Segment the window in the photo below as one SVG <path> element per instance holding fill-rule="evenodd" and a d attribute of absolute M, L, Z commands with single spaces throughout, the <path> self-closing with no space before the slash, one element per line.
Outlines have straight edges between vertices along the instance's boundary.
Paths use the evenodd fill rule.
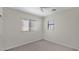
<path fill-rule="evenodd" d="M 41 25 L 39 20 L 22 20 L 22 31 L 36 31 L 40 30 L 40 25 Z"/>
<path fill-rule="evenodd" d="M 54 20 L 48 20 L 48 30 L 53 30 L 54 28 Z"/>
<path fill-rule="evenodd" d="M 29 26 L 30 21 L 28 20 L 22 20 L 22 31 L 29 31 L 30 27 Z"/>

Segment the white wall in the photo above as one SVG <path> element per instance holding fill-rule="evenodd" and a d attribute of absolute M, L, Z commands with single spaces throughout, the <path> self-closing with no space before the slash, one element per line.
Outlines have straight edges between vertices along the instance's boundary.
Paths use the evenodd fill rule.
<path fill-rule="evenodd" d="M 4 50 L 18 46 L 24 44 L 34 41 L 39 40 L 44 38 L 44 39 L 54 42 L 64 45 L 74 48 L 79 49 L 79 33 L 78 29 L 79 31 L 79 25 L 78 27 L 79 23 L 79 8 L 72 8 L 68 10 L 62 11 L 58 13 L 56 13 L 53 15 L 49 16 L 42 20 L 42 18 L 40 18 L 40 17 L 29 14 L 16 10 L 15 10 L 8 8 L 3 8 L 3 17 L 1 18 L 0 19 L 0 29 L 1 27 L 0 32 L 0 50 Z M 45 22 L 43 23 L 45 24 L 41 24 L 41 28 L 40 30 L 35 32 L 36 31 L 32 32 L 22 32 L 21 29 L 21 20 L 24 19 L 28 19 L 30 18 L 35 20 L 41 20 L 42 23 Z M 48 31 L 47 28 L 47 21 L 51 19 L 54 19 L 55 21 L 55 30 L 51 31 Z M 2 22 L 3 24 L 3 30 L 2 27 Z M 3 18 L 3 20 L 1 19 Z"/>
<path fill-rule="evenodd" d="M 21 26 L 22 26 L 21 21 L 22 19 L 30 19 L 30 18 L 34 20 L 40 20 L 41 21 L 41 18 L 37 16 L 35 16 L 30 14 L 25 13 L 17 10 L 11 9 L 10 8 L 3 8 L 3 15 L 4 15 L 4 25 L 3 25 L 3 29 L 5 29 L 3 30 L 3 38 L 5 40 L 5 48 L 4 48 L 5 51 L 6 49 L 13 48 L 13 47 L 19 46 L 19 45 L 26 44 L 26 43 L 29 43 L 29 42 L 36 41 L 36 40 L 39 40 L 42 39 L 42 27 L 40 29 L 39 31 L 37 31 L 36 32 L 34 31 L 34 32 L 23 32 L 21 31 Z M 42 26 L 42 25 L 41 26 Z"/>
<path fill-rule="evenodd" d="M 0 16 L 1 14 L 0 21 L 0 36 L 2 33 L 2 28 L 3 18 L 3 14 L 2 7 L 0 7 Z"/>
<path fill-rule="evenodd" d="M 56 42 L 56 43 L 62 44 L 62 45 L 65 45 L 73 48 L 79 49 L 79 8 L 72 8 L 68 10 L 65 10 L 58 13 L 56 13 L 52 15 L 45 18 L 45 22 L 44 23 L 45 24 L 45 29 L 44 30 L 47 31 L 44 33 L 44 38 L 50 41 L 49 41 Z M 55 20 L 55 30 L 52 31 L 49 31 L 47 30 L 47 22 L 48 20 L 53 19 Z M 46 30 L 45 29 L 46 29 Z"/>
<path fill-rule="evenodd" d="M 3 10 L 1 6 L 0 9 L 0 16 L 1 14 L 0 21 L 0 50 L 3 50 L 4 46 L 4 42 L 5 42 L 3 39 L 3 35 L 2 37 L 3 33 Z"/>

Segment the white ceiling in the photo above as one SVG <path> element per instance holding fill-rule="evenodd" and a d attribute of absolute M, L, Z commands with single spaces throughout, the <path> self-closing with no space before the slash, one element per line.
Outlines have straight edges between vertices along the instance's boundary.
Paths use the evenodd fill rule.
<path fill-rule="evenodd" d="M 50 12 L 50 11 L 45 13 L 40 10 L 40 7 L 13 7 L 11 8 L 15 9 L 26 12 L 39 16 L 47 16 L 52 14 L 58 12 L 68 9 L 70 9 L 70 7 L 51 7 L 51 9 L 56 9 L 56 11 L 54 11 Z M 47 10 L 48 10 L 48 9 L 47 8 Z"/>

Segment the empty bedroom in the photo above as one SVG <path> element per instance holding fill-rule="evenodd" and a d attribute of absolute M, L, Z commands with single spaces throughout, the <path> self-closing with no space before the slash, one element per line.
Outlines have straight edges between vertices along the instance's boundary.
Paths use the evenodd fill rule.
<path fill-rule="evenodd" d="M 79 51 L 79 7 L 0 7 L 0 51 Z"/>

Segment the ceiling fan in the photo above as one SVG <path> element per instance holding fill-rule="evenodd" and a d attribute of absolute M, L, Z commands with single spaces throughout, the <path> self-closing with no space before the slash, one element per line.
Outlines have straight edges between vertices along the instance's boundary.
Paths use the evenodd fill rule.
<path fill-rule="evenodd" d="M 43 13 L 46 12 L 52 12 L 56 11 L 56 9 L 51 7 L 40 7 L 40 9 Z"/>

